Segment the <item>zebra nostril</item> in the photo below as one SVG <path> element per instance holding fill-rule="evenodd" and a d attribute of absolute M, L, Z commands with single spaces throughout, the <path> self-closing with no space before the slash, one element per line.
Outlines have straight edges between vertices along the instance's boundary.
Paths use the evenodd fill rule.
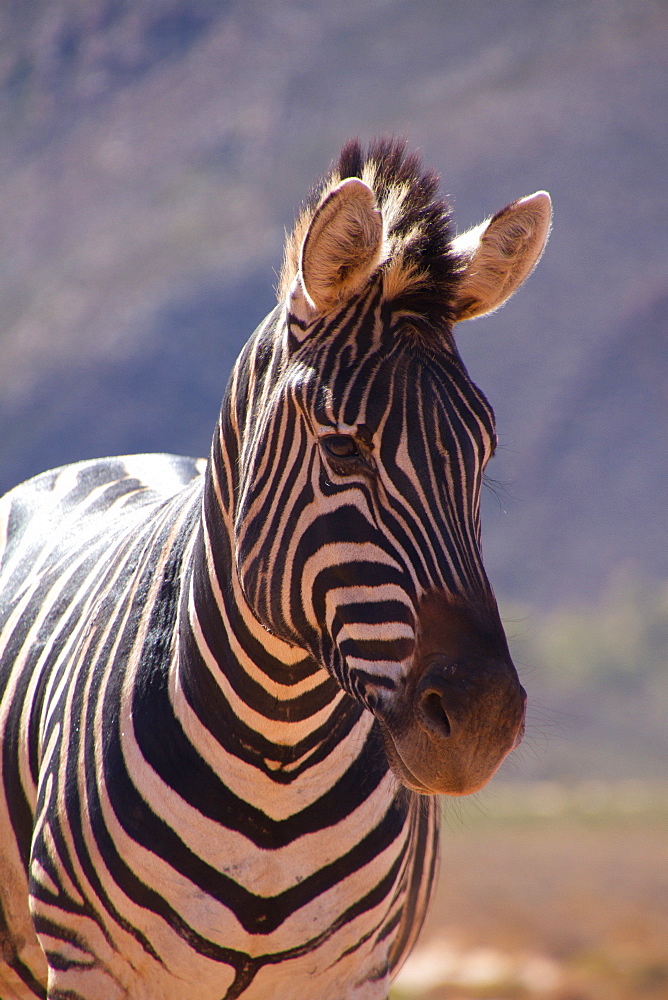
<path fill-rule="evenodd" d="M 434 689 L 428 689 L 420 694 L 416 708 L 419 723 L 423 729 L 432 735 L 441 738 L 448 738 L 451 734 L 451 724 L 447 713 L 443 705 L 443 695 Z"/>

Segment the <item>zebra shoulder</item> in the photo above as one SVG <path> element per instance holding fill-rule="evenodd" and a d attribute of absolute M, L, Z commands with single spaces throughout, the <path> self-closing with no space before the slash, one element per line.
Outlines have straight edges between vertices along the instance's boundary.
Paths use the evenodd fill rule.
<path fill-rule="evenodd" d="M 98 498 L 100 507 L 109 507 L 119 501 L 125 504 L 155 502 L 169 498 L 202 474 L 207 460 L 167 454 L 140 454 L 83 461 L 48 470 L 16 486 L 0 499 L 0 574 L 5 575 L 22 542 L 29 534 L 32 545 L 47 535 L 70 515 L 82 516 L 86 502 Z"/>

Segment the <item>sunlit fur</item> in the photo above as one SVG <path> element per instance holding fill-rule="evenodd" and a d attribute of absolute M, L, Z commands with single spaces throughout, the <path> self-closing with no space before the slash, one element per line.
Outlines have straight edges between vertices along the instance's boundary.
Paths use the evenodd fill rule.
<path fill-rule="evenodd" d="M 367 151 L 355 140 L 344 147 L 337 163 L 310 195 L 287 241 L 279 284 L 279 300 L 283 301 L 299 268 L 300 248 L 317 208 L 339 182 L 347 177 L 358 177 L 365 181 L 374 193 L 382 215 L 385 236 L 381 271 L 384 299 L 408 314 L 413 313 L 440 338 L 446 335 L 452 320 L 451 304 L 462 262 L 449 246 L 453 237 L 450 209 L 438 195 L 439 183 L 437 174 L 424 169 L 418 155 L 406 152 L 405 143 L 391 138 L 374 141 Z"/>

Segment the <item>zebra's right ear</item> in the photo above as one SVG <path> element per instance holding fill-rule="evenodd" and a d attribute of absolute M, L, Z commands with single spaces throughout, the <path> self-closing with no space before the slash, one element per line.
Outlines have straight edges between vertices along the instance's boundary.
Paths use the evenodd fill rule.
<path fill-rule="evenodd" d="M 346 178 L 329 192 L 313 216 L 301 246 L 299 271 L 291 292 L 291 306 L 298 317 L 304 320 L 312 320 L 346 301 L 362 289 L 381 261 L 383 246 L 383 225 L 382 214 L 376 206 L 374 193 L 368 185 L 358 178 Z M 298 302 L 300 295 L 305 301 Z"/>

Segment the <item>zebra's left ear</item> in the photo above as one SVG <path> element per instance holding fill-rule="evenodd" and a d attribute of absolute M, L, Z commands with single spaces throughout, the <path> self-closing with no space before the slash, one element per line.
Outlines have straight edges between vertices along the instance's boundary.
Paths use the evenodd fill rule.
<path fill-rule="evenodd" d="M 313 319 L 347 300 L 361 290 L 380 263 L 383 246 L 383 223 L 381 213 L 376 206 L 374 193 L 368 185 L 358 178 L 347 178 L 339 183 L 326 197 L 315 213 L 301 246 L 299 271 L 292 293 L 293 300 L 301 294 L 305 300 L 301 308 L 294 309 L 297 315 L 306 311 L 312 315 L 301 317 Z"/>
<path fill-rule="evenodd" d="M 455 322 L 484 315 L 497 309 L 519 288 L 531 273 L 541 257 L 549 234 L 552 214 L 551 200 L 547 192 L 541 191 L 512 203 L 482 224 L 455 238 L 450 248 L 461 261 L 462 270 L 454 301 Z"/>

